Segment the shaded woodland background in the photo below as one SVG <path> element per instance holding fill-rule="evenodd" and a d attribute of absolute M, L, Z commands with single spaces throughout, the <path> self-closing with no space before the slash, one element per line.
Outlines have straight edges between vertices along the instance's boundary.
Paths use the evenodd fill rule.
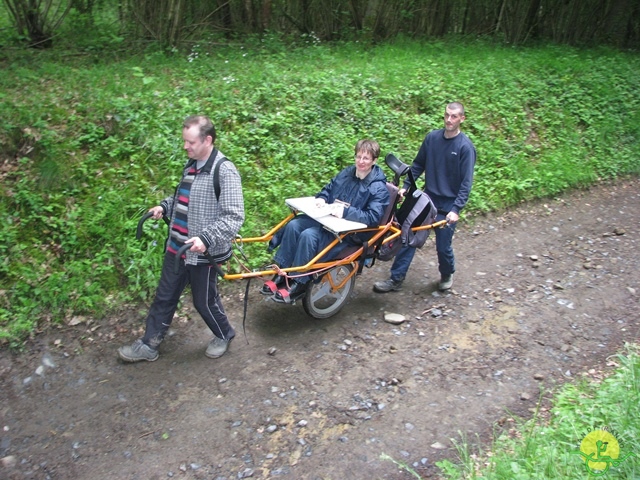
<path fill-rule="evenodd" d="M 149 40 L 173 47 L 192 41 L 201 41 L 211 35 L 232 36 L 270 32 L 307 35 L 316 40 L 350 40 L 364 34 L 376 42 L 402 34 L 411 37 L 437 38 L 453 34 L 471 36 L 489 36 L 514 45 L 540 40 L 578 46 L 591 46 L 601 44 L 622 48 L 637 49 L 640 45 L 640 2 L 636 0 L 102 0 L 3 0 L 16 34 L 31 46 L 41 48 L 51 47 L 58 38 L 58 31 L 63 23 L 70 18 L 87 26 L 107 24 L 126 40 Z"/>

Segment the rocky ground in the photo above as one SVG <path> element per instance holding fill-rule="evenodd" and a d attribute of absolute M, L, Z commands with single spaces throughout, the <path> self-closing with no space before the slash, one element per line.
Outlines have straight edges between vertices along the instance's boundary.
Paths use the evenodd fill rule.
<path fill-rule="evenodd" d="M 640 292 L 640 180 L 628 179 L 490 216 L 470 218 L 459 226 L 455 241 L 458 268 L 452 293 L 444 295 L 435 291 L 437 272 L 432 241 L 418 253 L 402 292 L 373 294 L 372 283 L 387 277 L 389 264 L 378 263 L 357 279 L 354 299 L 336 316 L 322 321 L 307 317 L 301 305 L 283 306 L 262 298 L 256 282 L 250 297 L 245 337 L 242 333 L 242 282 L 222 283 L 226 307 L 239 334 L 226 355 L 214 361 L 203 356 L 210 335 L 186 298 L 157 362 L 131 365 L 117 361 L 116 347 L 132 341 L 141 329 L 145 308 L 124 308 L 121 315 L 102 322 L 85 319 L 37 335 L 22 353 L 0 350 L 0 478 L 5 479 L 276 479 L 408 479 L 414 477 L 382 454 L 413 467 L 423 478 L 438 478 L 437 460 L 457 456 L 451 439 L 489 439 L 496 425 L 508 426 L 513 415 L 530 416 L 543 390 L 545 398 L 554 386 L 610 368 L 606 360 L 628 342 L 638 342 L 640 330 L 638 299 Z M 397 326 L 384 321 L 384 312 L 403 314 L 407 320 Z"/>

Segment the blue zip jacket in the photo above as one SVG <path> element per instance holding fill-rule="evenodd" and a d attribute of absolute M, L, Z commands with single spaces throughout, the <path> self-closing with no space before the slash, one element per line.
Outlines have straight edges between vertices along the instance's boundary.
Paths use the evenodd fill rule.
<path fill-rule="evenodd" d="M 370 173 L 362 180 L 356 176 L 356 166 L 352 165 L 344 169 L 339 173 L 317 194 L 315 198 L 323 198 L 329 205 L 337 200 L 350 205 L 344 209 L 343 218 L 365 224 L 370 227 L 377 227 L 380 223 L 385 210 L 391 200 L 386 184 L 386 177 L 379 165 L 374 165 Z"/>

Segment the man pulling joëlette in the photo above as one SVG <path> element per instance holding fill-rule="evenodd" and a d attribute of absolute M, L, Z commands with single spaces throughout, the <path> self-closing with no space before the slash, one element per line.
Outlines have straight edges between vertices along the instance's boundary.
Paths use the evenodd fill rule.
<path fill-rule="evenodd" d="M 164 339 L 169 328 L 184 288 L 190 283 L 194 306 L 214 335 L 206 350 L 206 357 L 217 358 L 224 354 L 235 335 L 226 315 L 217 289 L 217 275 L 209 260 L 220 263 L 229 258 L 231 254 L 232 242 L 244 222 L 244 202 L 240 176 L 235 166 L 215 148 L 216 132 L 211 120 L 204 116 L 190 116 L 184 121 L 183 128 L 184 149 L 189 157 L 174 195 L 166 198 L 157 206 L 150 209 L 154 219 L 170 217 L 169 232 L 160 280 L 155 297 L 147 316 L 145 335 L 130 345 L 121 347 L 118 351 L 119 358 L 126 362 L 153 361 L 158 358 L 158 347 Z M 180 265 L 178 275 L 173 270 L 177 251 L 186 244 L 191 245 Z M 215 192 L 214 172 L 219 163 L 219 199 Z"/>

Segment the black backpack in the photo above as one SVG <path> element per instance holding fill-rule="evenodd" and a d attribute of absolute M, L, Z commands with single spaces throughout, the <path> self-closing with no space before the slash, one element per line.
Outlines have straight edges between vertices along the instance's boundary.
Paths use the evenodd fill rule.
<path fill-rule="evenodd" d="M 437 214 L 437 209 L 427 193 L 419 189 L 409 168 L 399 168 L 398 163 L 406 167 L 390 153 L 384 161 L 396 172 L 396 183 L 400 183 L 398 173 L 401 169 L 403 174 L 407 174 L 411 184 L 409 189 L 405 194 L 403 201 L 395 212 L 396 220 L 401 229 L 401 235 L 393 240 L 381 246 L 378 252 L 378 258 L 382 261 L 388 261 L 394 258 L 402 246 L 406 245 L 416 248 L 421 248 L 429 237 L 431 229 L 412 231 L 411 228 L 433 224 Z"/>
<path fill-rule="evenodd" d="M 410 170 L 409 175 L 412 185 L 405 195 L 405 198 L 396 213 L 396 219 L 401 227 L 402 233 L 400 237 L 403 243 L 416 248 L 421 248 L 424 244 L 429 236 L 431 230 L 429 229 L 414 231 L 410 230 L 416 227 L 429 225 L 435 222 L 437 210 L 434 204 L 427 193 L 417 188 Z"/>

